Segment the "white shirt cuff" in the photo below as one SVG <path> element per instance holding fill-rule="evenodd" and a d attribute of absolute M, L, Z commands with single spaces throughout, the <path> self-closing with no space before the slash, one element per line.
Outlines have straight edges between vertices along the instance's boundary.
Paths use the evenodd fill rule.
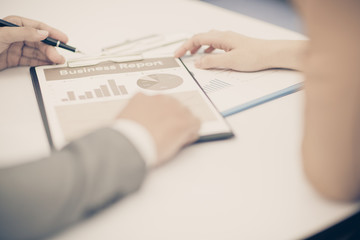
<path fill-rule="evenodd" d="M 141 125 L 134 121 L 125 119 L 118 119 L 112 126 L 112 128 L 121 133 L 130 140 L 143 158 L 149 168 L 156 164 L 157 156 L 156 149 L 156 145 L 153 138 L 147 129 Z"/>

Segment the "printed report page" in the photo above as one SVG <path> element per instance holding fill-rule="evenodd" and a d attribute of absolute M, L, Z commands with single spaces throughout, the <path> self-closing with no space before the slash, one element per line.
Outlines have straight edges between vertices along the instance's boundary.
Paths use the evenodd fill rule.
<path fill-rule="evenodd" d="M 187 67 L 193 74 L 196 79 L 221 113 L 225 113 L 231 109 L 259 98 L 302 82 L 303 78 L 302 74 L 296 71 L 281 69 L 272 69 L 253 72 L 240 72 L 227 69 L 214 69 L 206 70 L 195 68 L 194 61 L 200 58 L 205 54 L 198 54 L 196 55 L 183 57 L 183 61 Z"/>
<path fill-rule="evenodd" d="M 67 65 L 37 67 L 36 71 L 51 136 L 55 148 L 60 148 L 68 142 L 94 130 L 112 123 L 131 96 L 138 92 L 142 92 L 147 95 L 168 94 L 176 98 L 190 109 L 201 121 L 202 125 L 199 133 L 202 139 L 221 138 L 232 136 L 231 129 L 184 66 L 180 60 L 172 57 L 162 57 L 160 58 L 151 58 L 128 62 L 118 62 L 107 61 L 89 66 L 68 67 Z"/>

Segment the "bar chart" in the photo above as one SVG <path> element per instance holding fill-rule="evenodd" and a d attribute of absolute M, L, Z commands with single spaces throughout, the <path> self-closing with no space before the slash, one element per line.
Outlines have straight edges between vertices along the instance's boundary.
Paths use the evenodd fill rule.
<path fill-rule="evenodd" d="M 117 85 L 115 80 L 111 79 L 107 80 L 107 84 L 100 85 L 98 88 L 96 88 L 86 91 L 79 95 L 76 94 L 75 91 L 66 91 L 67 97 L 61 99 L 62 102 L 64 102 L 82 100 L 93 99 L 98 98 L 102 98 L 114 96 L 121 96 L 128 95 L 128 91 L 124 85 Z"/>
<path fill-rule="evenodd" d="M 212 79 L 206 84 L 202 85 L 203 90 L 207 93 L 212 93 L 228 87 L 232 86 L 232 85 L 226 82 L 222 81 L 218 79 Z"/>

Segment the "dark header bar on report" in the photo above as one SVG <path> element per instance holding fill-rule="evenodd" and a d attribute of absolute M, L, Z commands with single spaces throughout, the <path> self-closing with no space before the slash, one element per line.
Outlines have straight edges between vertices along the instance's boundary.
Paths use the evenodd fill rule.
<path fill-rule="evenodd" d="M 110 62 L 103 62 L 92 66 L 76 67 L 68 67 L 54 68 L 44 69 L 45 77 L 47 81 L 64 80 L 78 78 L 100 75 L 108 74 L 112 74 L 132 72 L 137 72 L 151 70 L 180 67 L 175 58 L 168 57 L 166 58 L 157 58 L 147 59 L 136 61 L 118 63 Z"/>

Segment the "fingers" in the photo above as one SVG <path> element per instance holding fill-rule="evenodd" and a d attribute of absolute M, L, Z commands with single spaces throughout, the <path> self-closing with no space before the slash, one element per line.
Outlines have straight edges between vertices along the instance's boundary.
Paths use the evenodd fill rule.
<path fill-rule="evenodd" d="M 52 63 L 48 61 L 39 60 L 39 59 L 30 58 L 22 56 L 19 61 L 18 66 L 33 66 L 48 65 Z"/>
<path fill-rule="evenodd" d="M 46 31 L 49 32 L 49 36 L 66 43 L 68 42 L 68 37 L 64 33 L 57 29 L 49 26 L 48 25 L 38 21 L 22 17 L 16 16 L 9 16 L 4 18 L 4 20 L 11 22 L 20 26 L 28 27 Z"/>
<path fill-rule="evenodd" d="M 31 66 L 49 64 L 61 64 L 65 62 L 64 57 L 59 54 L 54 47 L 42 43 L 41 41 L 50 36 L 66 43 L 68 40 L 67 36 L 62 32 L 43 23 L 33 20 L 15 16 L 10 16 L 3 19 L 21 27 L 4 27 L 0 28 L 0 53 L 4 53 L 7 60 L 6 67 L 10 67 L 27 65 Z"/>
<path fill-rule="evenodd" d="M 37 49 L 41 51 L 46 57 L 49 60 L 53 63 L 58 64 L 62 64 L 65 62 L 65 58 L 57 52 L 56 48 L 42 43 L 40 42 L 26 42 L 25 40 L 25 45 L 28 47 Z M 28 57 L 30 57 L 29 55 Z"/>
<path fill-rule="evenodd" d="M 193 54 L 197 53 L 198 51 L 201 47 L 202 46 L 198 46 L 190 50 L 190 53 Z"/>
<path fill-rule="evenodd" d="M 210 47 L 209 51 L 215 49 L 223 49 L 221 50 L 229 51 L 232 47 L 230 43 L 226 41 L 225 33 L 224 32 L 216 31 L 209 31 L 211 32 L 197 34 L 192 37 L 192 38 L 188 40 L 177 50 L 176 51 L 174 55 L 176 57 L 181 57 L 185 55 L 187 51 L 189 51 L 193 54 L 197 52 L 201 47 L 202 46 L 206 45 L 210 46 Z"/>
<path fill-rule="evenodd" d="M 39 30 L 29 27 L 2 27 L 4 28 L 0 28 L 0 38 L 2 43 L 9 44 L 17 42 L 27 41 L 32 42 L 38 42 L 46 38 L 49 34 L 49 32 L 43 30 Z"/>
<path fill-rule="evenodd" d="M 25 46 L 23 46 L 22 51 L 22 56 L 29 58 L 32 58 L 44 61 L 49 61 L 49 60 L 43 52 L 36 48 Z"/>
<path fill-rule="evenodd" d="M 230 53 L 221 53 L 223 54 L 219 54 L 207 55 L 199 59 L 195 62 L 195 66 L 198 68 L 205 69 L 216 68 L 227 69 L 232 68 L 233 62 L 234 60 Z"/>
<path fill-rule="evenodd" d="M 189 123 L 188 124 L 188 134 L 187 139 L 188 140 L 184 141 L 184 145 L 187 145 L 192 143 L 196 141 L 199 137 L 199 130 L 201 126 L 201 122 L 199 118 L 198 118 L 193 115 Z M 188 113 L 191 114 L 193 113 Z"/>
<path fill-rule="evenodd" d="M 59 62 L 57 63 L 61 63 L 60 60 L 63 60 L 62 56 L 59 57 L 62 59 L 58 60 L 54 59 L 50 60 L 43 52 L 36 48 L 25 46 L 23 46 L 23 43 L 19 42 L 17 43 L 12 44 L 8 50 L 8 56 L 6 61 L 6 66 L 1 68 L 2 69 L 7 67 L 22 66 L 29 66 L 46 65 L 53 64 L 55 60 Z"/>
<path fill-rule="evenodd" d="M 57 52 L 57 50 L 53 47 L 41 44 L 39 48 L 33 47 L 25 46 L 24 45 L 22 54 L 24 57 L 36 59 L 45 62 L 58 64 L 62 64 L 65 62 L 65 58 Z"/>
<path fill-rule="evenodd" d="M 28 38 L 21 41 L 26 41 L 25 44 L 30 47 L 37 48 L 45 55 L 47 59 L 42 58 L 38 60 L 46 61 L 57 64 L 61 64 L 65 62 L 64 57 L 59 54 L 54 47 L 49 46 L 45 44 L 39 42 L 44 39 L 48 36 L 52 37 L 65 43 L 68 42 L 68 37 L 62 32 L 41 22 L 34 20 L 22 17 L 14 16 L 9 16 L 3 19 L 21 26 L 25 26 L 26 29 L 31 29 L 29 31 L 36 31 L 38 28 L 38 33 L 46 35 L 39 39 L 32 39 Z M 36 60 L 39 55 L 33 56 Z M 25 57 L 32 57 L 27 54 Z M 15 29 L 22 29 L 20 28 L 12 28 Z M 38 53 L 37 51 L 33 53 Z"/>
<path fill-rule="evenodd" d="M 195 35 L 184 43 L 175 53 L 175 57 L 181 57 L 185 55 L 188 50 L 189 52 L 190 50 L 191 54 L 195 54 L 201 47 L 203 45 L 211 45 L 211 42 L 210 42 L 208 37 L 209 33 L 201 33 Z"/>
<path fill-rule="evenodd" d="M 17 43 L 12 44 L 8 51 L 9 55 L 7 60 L 8 66 L 6 67 L 23 66 L 29 66 L 46 65 L 51 64 L 51 63 L 44 53 L 42 53 L 39 49 L 33 48 L 27 46 L 23 46 L 23 43 L 19 42 Z"/>
<path fill-rule="evenodd" d="M 57 64 L 61 64 L 65 63 L 65 58 L 57 52 L 57 51 L 54 47 L 50 46 L 45 46 L 45 49 L 44 49 L 46 57 L 53 63 Z"/>
<path fill-rule="evenodd" d="M 210 53 L 214 51 L 216 49 L 214 47 L 210 46 L 208 48 L 203 51 L 206 53 Z"/>

